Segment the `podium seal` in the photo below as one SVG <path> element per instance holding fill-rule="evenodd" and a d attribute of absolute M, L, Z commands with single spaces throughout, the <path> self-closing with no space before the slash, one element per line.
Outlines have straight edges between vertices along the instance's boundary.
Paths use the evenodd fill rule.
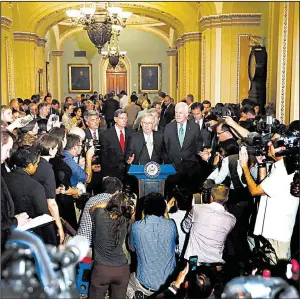
<path fill-rule="evenodd" d="M 159 176 L 161 170 L 160 169 L 160 165 L 158 163 L 151 161 L 147 163 L 144 168 L 144 173 L 147 177 L 152 178 L 157 178 L 155 177 Z"/>

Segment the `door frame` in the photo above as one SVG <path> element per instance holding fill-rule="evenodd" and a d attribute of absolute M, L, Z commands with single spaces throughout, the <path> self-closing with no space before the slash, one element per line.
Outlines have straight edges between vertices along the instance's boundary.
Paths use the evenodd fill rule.
<path fill-rule="evenodd" d="M 108 59 L 103 59 L 103 57 L 102 56 L 100 61 L 99 68 L 99 74 L 100 74 L 99 78 L 100 82 L 99 83 L 100 89 L 99 94 L 102 94 L 103 96 L 107 93 L 106 86 L 106 73 L 109 62 Z M 126 55 L 124 59 L 122 59 L 122 60 L 125 65 L 127 73 L 127 91 L 126 89 L 127 94 L 131 94 L 131 82 L 132 74 L 131 65 L 130 61 Z"/>

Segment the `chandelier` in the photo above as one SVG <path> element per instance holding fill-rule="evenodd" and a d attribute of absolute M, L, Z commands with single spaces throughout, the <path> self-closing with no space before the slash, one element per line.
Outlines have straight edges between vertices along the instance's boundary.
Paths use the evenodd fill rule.
<path fill-rule="evenodd" d="M 109 63 L 113 68 L 114 69 L 118 64 L 120 60 L 120 58 L 124 58 L 127 53 L 126 51 L 120 51 L 118 37 L 120 33 L 121 28 L 117 25 L 113 25 L 112 28 L 112 35 L 111 39 L 108 43 L 107 45 L 107 49 L 101 51 L 101 55 L 102 55 L 104 59 L 109 59 Z"/>
<path fill-rule="evenodd" d="M 117 28 L 125 28 L 127 19 L 133 14 L 131 12 L 123 11 L 122 8 L 114 6 L 111 2 L 106 2 L 104 5 L 105 10 L 103 11 L 97 10 L 96 3 L 84 3 L 84 7 L 82 7 L 78 10 L 67 10 L 66 13 L 68 17 L 70 17 L 73 25 L 83 25 L 83 28 L 86 30 L 89 37 L 98 50 L 99 55 L 103 47 L 111 38 L 113 33 L 112 26 L 114 25 L 119 27 Z M 99 8 L 102 7 L 100 3 Z"/>

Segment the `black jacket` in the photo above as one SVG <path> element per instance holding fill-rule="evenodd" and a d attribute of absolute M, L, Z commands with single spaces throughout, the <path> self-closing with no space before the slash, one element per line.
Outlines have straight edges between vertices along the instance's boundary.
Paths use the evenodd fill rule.
<path fill-rule="evenodd" d="M 100 138 L 101 152 L 100 150 L 101 168 L 103 177 L 108 176 L 115 176 L 123 180 L 126 170 L 125 153 L 129 138 L 135 131 L 129 128 L 125 128 L 125 151 L 123 154 L 120 144 L 116 130 L 114 126 L 101 133 Z"/>
<path fill-rule="evenodd" d="M 174 118 L 175 116 L 175 106 L 174 104 L 170 104 L 170 105 L 166 107 L 162 113 L 162 117 L 166 120 L 166 124 L 170 123 Z"/>
<path fill-rule="evenodd" d="M 143 132 L 141 131 L 134 134 L 130 137 L 128 141 L 128 145 L 126 151 L 126 162 L 128 158 L 134 154 L 134 160 L 132 164 L 139 164 L 144 165 L 151 161 L 158 162 L 160 165 L 163 161 L 163 132 L 153 132 L 153 148 L 152 157 L 150 157 L 147 148 L 146 143 Z"/>
<path fill-rule="evenodd" d="M 106 120 L 112 120 L 114 119 L 114 115 L 115 111 L 119 109 L 119 102 L 113 99 L 114 98 L 110 98 L 106 100 L 103 105 L 102 112 L 104 115 Z"/>
<path fill-rule="evenodd" d="M 172 163 L 175 165 L 177 172 L 184 172 L 195 164 L 199 161 L 198 157 L 198 152 L 203 151 L 203 141 L 200 133 L 199 126 L 193 121 L 187 121 L 185 135 L 183 144 L 182 148 L 180 145 L 178 136 L 177 123 L 176 121 L 170 123 L 165 127 L 164 134 L 164 142 L 166 150 L 166 156 L 168 160 L 168 163 Z"/>

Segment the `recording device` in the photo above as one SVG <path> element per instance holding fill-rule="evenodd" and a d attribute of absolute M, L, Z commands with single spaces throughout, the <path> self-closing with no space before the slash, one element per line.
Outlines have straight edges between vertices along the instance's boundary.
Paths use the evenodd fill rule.
<path fill-rule="evenodd" d="M 294 175 L 293 180 L 292 184 L 291 182 L 290 194 L 296 197 L 300 197 L 299 186 L 300 181 L 299 176 L 299 171 L 298 169 Z"/>
<path fill-rule="evenodd" d="M 5 254 L 2 254 L 1 259 L 2 276 L 1 285 L 1 292 L 3 297 L 8 298 L 66 298 L 74 298 L 78 297 L 78 293 L 75 284 L 76 275 L 74 266 L 88 253 L 89 247 L 89 243 L 84 237 L 80 236 L 75 237 L 63 247 L 58 248 L 50 245 L 46 246 L 38 236 L 31 232 L 14 229 L 12 232 L 11 239 L 7 242 Z"/>
<path fill-rule="evenodd" d="M 240 121 L 239 120 L 238 116 L 239 114 L 239 105 L 235 104 L 227 104 L 222 107 L 218 107 L 213 109 L 211 113 L 214 115 L 216 115 L 219 119 L 225 116 L 229 116 L 236 122 Z"/>
<path fill-rule="evenodd" d="M 225 287 L 221 297 L 224 298 L 287 298 L 299 298 L 299 295 L 295 287 L 289 285 L 286 281 L 281 278 L 272 277 L 268 278 L 265 278 L 261 276 L 251 276 L 247 277 L 239 277 L 235 278 L 228 283 Z"/>
<path fill-rule="evenodd" d="M 202 203 L 207 204 L 211 203 L 210 202 L 211 196 L 211 190 L 214 185 L 215 184 L 213 180 L 207 179 L 203 184 L 203 186 L 201 190 L 202 198 Z"/>
<path fill-rule="evenodd" d="M 189 261 L 189 270 L 192 271 L 196 271 L 197 267 L 198 260 L 198 256 L 190 256 Z"/>

